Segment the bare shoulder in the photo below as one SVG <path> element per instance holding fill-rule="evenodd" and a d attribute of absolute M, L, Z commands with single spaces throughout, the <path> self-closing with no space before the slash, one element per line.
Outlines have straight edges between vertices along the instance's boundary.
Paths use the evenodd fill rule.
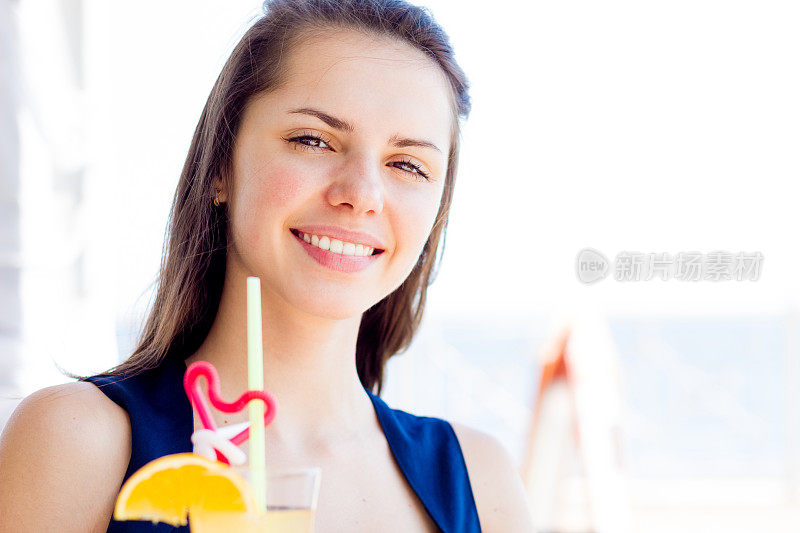
<path fill-rule="evenodd" d="M 461 424 L 451 423 L 458 439 L 466 464 L 477 508 L 482 530 L 489 533 L 497 532 L 526 533 L 534 531 L 531 517 L 523 485 L 520 476 L 511 456 L 504 446 L 494 437 L 486 433 Z"/>
<path fill-rule="evenodd" d="M 109 399 L 91 383 L 75 382 L 42 389 L 24 399 L 13 413 L 0 437 L 0 486 L 5 487 L 0 496 L 0 516 L 12 519 L 0 522 L 0 533 L 13 525 L 14 531 L 43 531 L 59 523 L 59 531 L 106 531 L 114 502 L 129 461 L 131 445 L 130 425 L 126 412 Z"/>

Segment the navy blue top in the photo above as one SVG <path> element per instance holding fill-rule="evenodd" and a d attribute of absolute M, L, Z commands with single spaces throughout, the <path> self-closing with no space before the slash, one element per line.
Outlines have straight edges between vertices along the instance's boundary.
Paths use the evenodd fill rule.
<path fill-rule="evenodd" d="M 372 402 L 390 448 L 404 475 L 434 521 L 443 532 L 480 532 L 477 511 L 464 459 L 456 436 L 449 422 L 437 418 L 419 417 L 400 410 L 392 409 L 379 397 L 365 389 Z M 101 376 L 87 378 L 112 400 L 128 412 L 132 431 L 132 452 L 125 480 L 149 461 L 165 455 L 192 451 L 193 416 L 191 406 L 183 388 L 183 375 L 186 369 L 184 360 L 168 359 L 159 367 L 128 378 Z M 188 525 L 176 528 L 162 523 L 156 525 L 142 521 L 119 521 L 112 520 L 107 531 L 130 533 L 164 531 L 189 533 Z"/>

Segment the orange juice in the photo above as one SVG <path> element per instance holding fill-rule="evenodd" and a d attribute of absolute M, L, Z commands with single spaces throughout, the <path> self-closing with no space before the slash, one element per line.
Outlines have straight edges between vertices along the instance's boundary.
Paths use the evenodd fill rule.
<path fill-rule="evenodd" d="M 198 510 L 190 510 L 189 519 L 191 533 L 313 533 L 314 517 L 314 509 L 292 509 L 270 510 L 263 514 L 251 514 L 240 512 Z"/>
<path fill-rule="evenodd" d="M 320 485 L 321 470 L 317 467 L 291 468 L 267 468 L 252 470 L 248 466 L 230 467 L 228 471 L 252 487 L 253 475 L 257 476 L 264 485 L 265 491 L 262 506 L 251 506 L 246 509 L 230 509 L 214 508 L 208 505 L 191 507 L 189 511 L 189 522 L 191 533 L 313 533 L 315 512 Z"/>

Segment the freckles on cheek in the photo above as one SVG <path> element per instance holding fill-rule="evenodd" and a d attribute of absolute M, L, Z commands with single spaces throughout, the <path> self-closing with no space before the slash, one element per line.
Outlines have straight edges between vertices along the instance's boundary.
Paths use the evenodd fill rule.
<path fill-rule="evenodd" d="M 289 205 L 301 189 L 301 187 L 296 178 L 292 174 L 284 173 L 273 177 L 265 187 L 263 194 L 264 198 L 269 205 Z"/>
<path fill-rule="evenodd" d="M 294 169 L 277 169 L 273 168 L 268 171 L 251 174 L 239 190 L 239 199 L 235 215 L 235 232 L 241 241 L 243 236 L 247 238 L 249 245 L 258 246 L 266 228 L 287 218 L 302 197 L 307 187 L 298 177 L 299 173 Z"/>
<path fill-rule="evenodd" d="M 272 168 L 267 171 L 254 175 L 246 187 L 242 187 L 242 204 L 246 205 L 249 215 L 256 215 L 266 209 L 272 212 L 292 204 L 301 196 L 305 188 L 303 181 L 297 177 L 301 174 L 293 168 L 279 169 Z"/>
<path fill-rule="evenodd" d="M 299 177 L 300 175 L 299 171 L 291 168 L 278 170 L 271 173 L 268 179 L 264 180 L 264 184 L 262 188 L 261 195 L 266 204 L 272 206 L 288 206 L 293 204 L 306 188 L 303 182 Z"/>

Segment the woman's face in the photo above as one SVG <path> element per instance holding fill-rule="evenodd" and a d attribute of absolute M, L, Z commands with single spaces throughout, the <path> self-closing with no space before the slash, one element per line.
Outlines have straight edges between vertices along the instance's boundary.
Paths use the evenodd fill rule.
<path fill-rule="evenodd" d="M 356 317 L 396 289 L 410 274 L 432 229 L 443 192 L 450 141 L 451 118 L 450 89 L 442 70 L 424 53 L 398 41 L 344 30 L 305 40 L 288 57 L 288 73 L 278 90 L 255 97 L 246 109 L 235 146 L 232 185 L 221 197 L 229 202 L 232 241 L 227 259 L 230 275 L 261 277 L 263 292 L 308 313 L 329 318 Z M 384 252 L 369 256 L 346 255 L 354 248 L 345 243 L 369 245 Z M 298 229 L 306 231 L 312 243 L 306 243 Z"/>

